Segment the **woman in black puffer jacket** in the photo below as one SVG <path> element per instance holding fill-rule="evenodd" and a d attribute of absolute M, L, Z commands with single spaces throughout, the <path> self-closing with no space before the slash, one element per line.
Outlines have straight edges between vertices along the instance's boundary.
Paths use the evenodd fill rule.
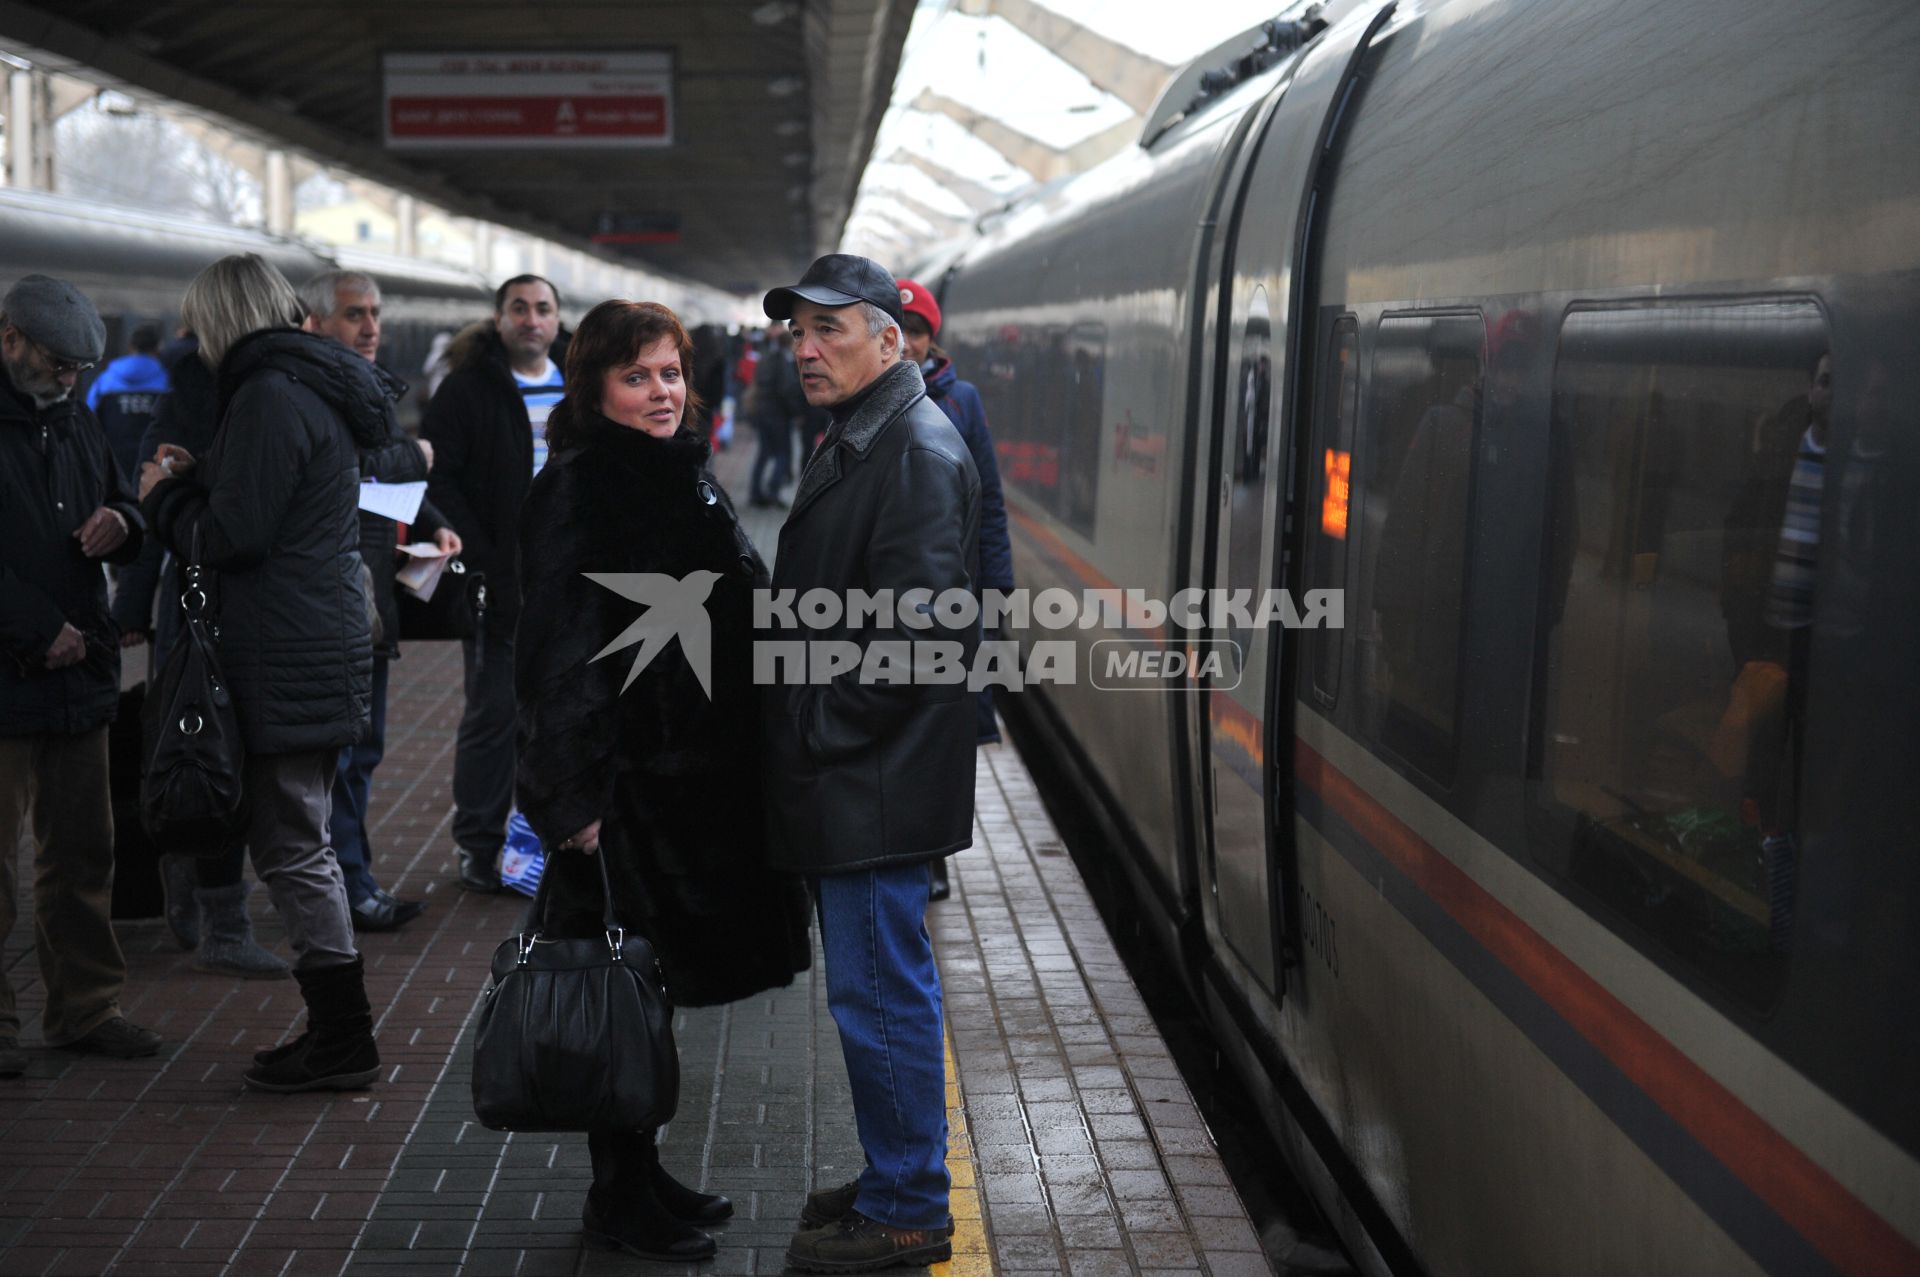
<path fill-rule="evenodd" d="M 183 561 L 195 553 L 213 573 L 219 654 L 236 706 L 247 754 L 244 774 L 250 855 L 291 935 L 297 977 L 309 1012 L 307 1031 L 294 1041 L 259 1053 L 245 1081 L 261 1090 L 357 1089 L 371 1082 L 380 1067 L 342 876 L 328 841 L 327 804 L 339 750 L 367 731 L 372 661 L 370 625 L 359 550 L 359 450 L 387 443 L 395 428 L 389 394 L 365 359 L 337 342 L 297 330 L 302 308 L 289 282 L 255 254 L 224 257 L 193 280 L 182 303 L 182 319 L 200 336 L 200 356 L 217 371 L 219 429 L 206 456 L 197 460 L 170 448 L 142 466 L 141 492 L 150 527 Z"/>

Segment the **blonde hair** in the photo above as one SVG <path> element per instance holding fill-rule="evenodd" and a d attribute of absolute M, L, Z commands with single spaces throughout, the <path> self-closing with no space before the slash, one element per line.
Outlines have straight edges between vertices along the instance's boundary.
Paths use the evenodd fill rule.
<path fill-rule="evenodd" d="M 266 329 L 299 326 L 305 311 L 291 283 L 275 268 L 255 253 L 224 256 L 205 269 L 189 284 L 181 304 L 181 321 L 197 335 L 203 359 L 216 369 L 233 345 L 250 333 Z"/>

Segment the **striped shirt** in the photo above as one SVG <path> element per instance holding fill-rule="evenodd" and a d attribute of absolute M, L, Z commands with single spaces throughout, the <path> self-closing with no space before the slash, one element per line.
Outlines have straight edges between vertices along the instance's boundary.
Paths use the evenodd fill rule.
<path fill-rule="evenodd" d="M 545 426 L 552 408 L 563 397 L 564 383 L 561 371 L 549 358 L 542 373 L 532 377 L 524 376 L 515 370 L 513 375 L 523 397 L 534 437 L 533 473 L 537 475 L 545 464 L 548 456 L 548 446 L 544 436 Z"/>
<path fill-rule="evenodd" d="M 1823 483 L 1825 448 L 1814 441 L 1811 427 L 1802 438 L 1791 477 L 1771 581 L 1766 613 L 1769 624 L 1782 629 L 1800 629 L 1812 624 L 1820 535 L 1820 509 Z"/>

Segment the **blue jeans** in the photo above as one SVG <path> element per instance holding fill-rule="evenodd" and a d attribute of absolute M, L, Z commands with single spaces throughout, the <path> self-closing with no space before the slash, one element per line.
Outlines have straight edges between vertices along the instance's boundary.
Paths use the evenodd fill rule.
<path fill-rule="evenodd" d="M 947 1130 L 941 983 L 924 919 L 928 903 L 929 869 L 921 863 L 818 877 L 815 882 L 830 1009 L 838 1028 L 851 1084 L 857 1129 L 868 1163 L 860 1178 L 855 1210 L 882 1223 L 905 1229 L 946 1227 L 948 1220 Z"/>
<path fill-rule="evenodd" d="M 373 895 L 380 888 L 370 870 L 371 852 L 367 831 L 372 773 L 383 758 L 389 666 L 389 659 L 376 654 L 373 660 L 370 733 L 362 743 L 341 748 L 332 789 L 330 839 L 342 871 L 350 904 L 357 904 Z"/>

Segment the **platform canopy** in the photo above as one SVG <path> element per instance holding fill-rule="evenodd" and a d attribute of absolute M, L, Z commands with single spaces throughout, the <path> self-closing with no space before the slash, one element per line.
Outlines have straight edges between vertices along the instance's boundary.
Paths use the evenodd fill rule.
<path fill-rule="evenodd" d="M 450 210 L 739 293 L 796 277 L 813 255 L 837 244 L 888 99 L 914 6 L 911 0 L 156 0 L 0 0 L 0 42 L 93 76 L 221 117 L 323 164 L 340 166 Z"/>

